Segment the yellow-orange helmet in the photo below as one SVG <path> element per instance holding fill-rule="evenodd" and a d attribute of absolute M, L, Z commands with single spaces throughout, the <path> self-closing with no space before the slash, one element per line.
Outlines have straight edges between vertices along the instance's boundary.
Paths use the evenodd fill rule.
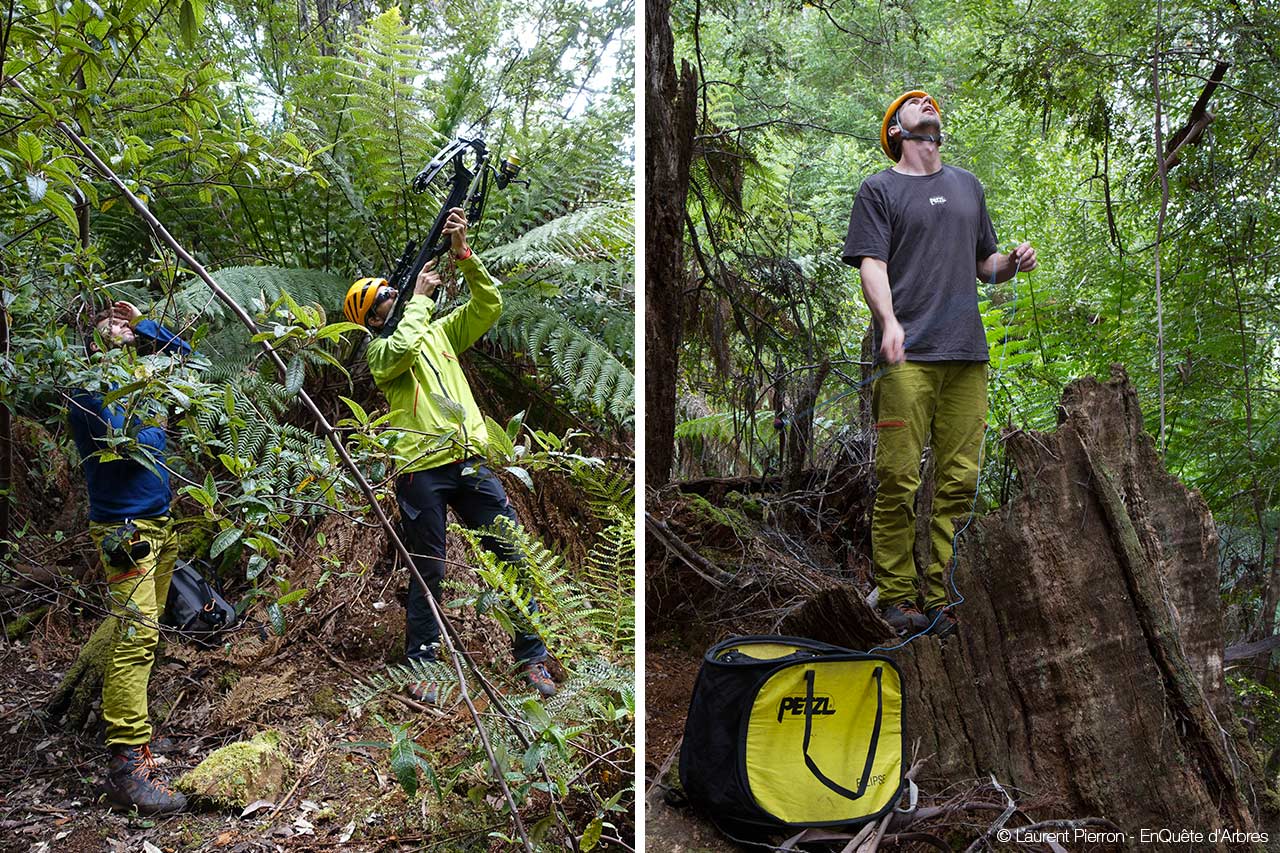
<path fill-rule="evenodd" d="M 366 277 L 358 280 L 350 286 L 343 303 L 343 313 L 348 321 L 365 326 L 369 312 L 375 306 L 380 289 L 388 283 L 386 279 L 375 277 Z"/>
<path fill-rule="evenodd" d="M 889 142 L 888 130 L 898 110 L 907 99 L 918 97 L 927 97 L 941 117 L 941 111 L 936 100 L 926 92 L 921 90 L 911 90 L 902 94 L 890 104 L 883 117 L 880 138 L 882 149 L 889 158 L 896 162 L 901 158 L 901 143 L 898 144 L 896 156 Z"/>

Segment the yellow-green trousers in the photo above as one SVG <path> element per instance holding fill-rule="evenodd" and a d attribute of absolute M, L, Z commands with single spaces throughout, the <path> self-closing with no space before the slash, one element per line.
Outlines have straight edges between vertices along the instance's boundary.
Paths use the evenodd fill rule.
<path fill-rule="evenodd" d="M 107 655 L 103 673 L 102 706 L 107 744 L 138 745 L 148 743 L 153 735 L 148 715 L 147 689 L 159 636 L 158 624 L 166 602 L 171 578 L 178 553 L 178 538 L 169 518 L 135 520 L 139 538 L 151 544 L 150 554 L 135 561 L 126 556 L 121 564 L 111 565 L 102 550 L 103 539 L 119 528 L 121 523 L 90 522 L 90 534 L 100 551 L 112 602 L 112 617 L 116 622 L 114 643 Z"/>
<path fill-rule="evenodd" d="M 877 436 L 875 470 L 878 482 L 872 521 L 872 554 L 881 606 L 917 601 L 917 575 L 913 552 L 915 533 L 915 496 L 921 481 L 921 456 L 927 441 L 932 448 L 935 460 L 936 482 L 930 524 L 931 559 L 924 573 L 924 603 L 927 610 L 948 603 L 946 570 L 952 560 L 956 518 L 961 526 L 973 510 L 987 410 L 987 364 L 983 362 L 907 362 L 889 367 L 873 384 L 873 407 Z"/>

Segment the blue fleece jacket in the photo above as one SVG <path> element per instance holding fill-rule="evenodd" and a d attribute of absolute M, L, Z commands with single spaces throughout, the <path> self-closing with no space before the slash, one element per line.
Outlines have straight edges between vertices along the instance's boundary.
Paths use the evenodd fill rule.
<path fill-rule="evenodd" d="M 130 458 L 103 462 L 94 454 L 105 447 L 100 441 L 111 431 L 120 431 L 126 428 L 124 405 L 104 406 L 101 395 L 81 389 L 73 393 L 68 408 L 68 417 L 74 439 L 80 454 L 88 492 L 90 521 L 111 522 L 142 518 L 154 518 L 168 515 L 172 494 L 165 462 L 166 434 L 164 428 L 152 426 L 138 429 L 136 438 L 154 462 L 157 473 Z M 155 351 L 187 355 L 192 352 L 190 346 L 172 333 L 150 320 L 141 320 L 134 327 L 135 335 L 155 342 Z"/>

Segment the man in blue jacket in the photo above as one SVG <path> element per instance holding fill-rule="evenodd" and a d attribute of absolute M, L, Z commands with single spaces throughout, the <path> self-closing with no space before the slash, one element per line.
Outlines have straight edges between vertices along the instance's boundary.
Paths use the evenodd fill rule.
<path fill-rule="evenodd" d="M 144 814 L 173 813 L 186 807 L 186 799 L 152 776 L 155 766 L 149 747 L 152 731 L 148 717 L 147 688 L 159 636 L 158 623 L 164 608 L 179 543 L 169 515 L 172 494 L 165 457 L 166 435 L 164 426 L 146 425 L 129 411 L 128 399 L 105 404 L 101 394 L 82 389 L 73 393 L 67 408 L 72 435 L 81 456 L 89 500 L 90 534 L 99 550 L 110 593 L 116 627 L 114 643 L 107 657 L 103 672 L 102 711 L 110 755 L 106 791 L 111 806 Z M 136 305 L 118 301 L 96 317 L 96 335 L 89 349 L 131 347 L 145 353 L 191 354 L 191 348 L 177 336 L 142 315 Z M 110 458 L 115 452 L 107 436 L 130 434 L 149 464 L 130 458 Z"/>

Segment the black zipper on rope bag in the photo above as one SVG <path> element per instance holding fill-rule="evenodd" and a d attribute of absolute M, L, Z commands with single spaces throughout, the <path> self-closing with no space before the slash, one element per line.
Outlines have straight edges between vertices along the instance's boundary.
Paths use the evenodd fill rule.
<path fill-rule="evenodd" d="M 882 667 L 876 667 L 873 673 L 877 686 L 877 710 L 866 760 L 857 791 L 852 791 L 840 785 L 823 774 L 809 754 L 811 736 L 814 696 L 815 671 L 811 668 L 805 672 L 806 690 L 805 730 L 803 744 L 803 752 L 806 765 L 811 772 L 824 786 L 846 798 L 855 800 L 864 795 L 869 781 L 875 758 L 882 721 L 883 707 Z"/>

